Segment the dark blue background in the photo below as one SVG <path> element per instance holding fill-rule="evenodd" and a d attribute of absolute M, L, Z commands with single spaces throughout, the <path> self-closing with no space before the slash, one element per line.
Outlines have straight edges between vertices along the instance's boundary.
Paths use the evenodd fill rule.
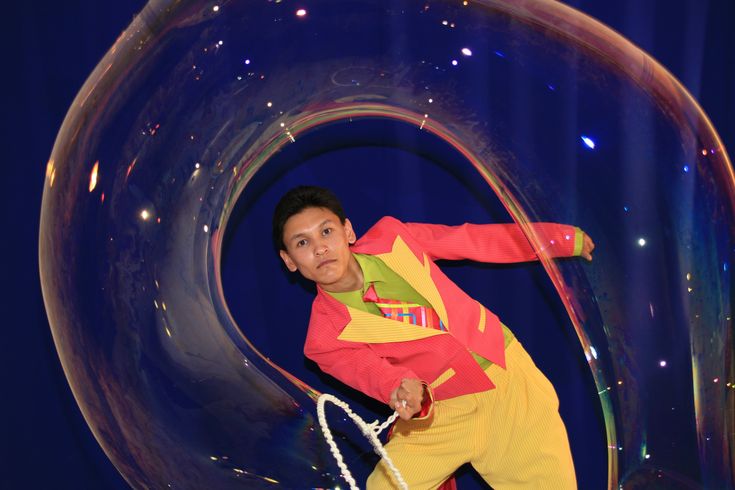
<path fill-rule="evenodd" d="M 72 100 L 92 69 L 145 2 L 129 0 L 124 2 L 79 1 L 64 2 L 36 1 L 9 3 L 3 12 L 2 49 L 3 76 L 2 145 L 4 155 L 2 179 L 3 253 L 2 336 L 0 343 L 2 366 L 0 488 L 128 488 L 102 453 L 83 420 L 65 380 L 48 328 L 38 279 L 37 236 L 45 167 L 58 129 Z M 566 2 L 603 21 L 636 43 L 666 66 L 698 99 L 719 132 L 727 148 L 735 148 L 735 37 L 731 26 L 735 18 L 735 4 L 730 0 L 673 0 L 666 2 L 632 0 L 618 1 L 581 1 Z"/>

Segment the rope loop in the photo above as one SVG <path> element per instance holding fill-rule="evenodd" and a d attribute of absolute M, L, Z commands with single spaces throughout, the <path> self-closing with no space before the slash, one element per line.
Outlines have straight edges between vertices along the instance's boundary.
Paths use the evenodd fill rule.
<path fill-rule="evenodd" d="M 370 424 L 366 423 L 361 417 L 353 412 L 347 403 L 330 394 L 321 394 L 317 402 L 317 415 L 323 434 L 340 469 L 342 477 L 346 480 L 352 490 L 360 490 L 342 457 L 326 421 L 325 410 L 325 403 L 329 402 L 341 408 L 358 427 L 371 443 L 375 451 L 384 461 L 394 475 L 399 486 L 403 490 L 408 490 L 408 486 L 388 455 L 384 447 L 377 436 L 397 419 L 399 413 L 395 412 L 382 424 L 377 420 Z"/>

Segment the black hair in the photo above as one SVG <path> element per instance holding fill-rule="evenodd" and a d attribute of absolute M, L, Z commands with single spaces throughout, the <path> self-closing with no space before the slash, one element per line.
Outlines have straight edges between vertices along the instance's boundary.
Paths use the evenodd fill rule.
<path fill-rule="evenodd" d="M 273 241 L 276 248 L 280 250 L 287 250 L 283 238 L 285 224 L 290 217 L 308 208 L 324 208 L 333 212 L 340 220 L 343 225 L 345 223 L 346 217 L 341 203 L 334 193 L 328 189 L 315 186 L 300 186 L 293 188 L 283 195 L 275 208 L 273 219 Z"/>

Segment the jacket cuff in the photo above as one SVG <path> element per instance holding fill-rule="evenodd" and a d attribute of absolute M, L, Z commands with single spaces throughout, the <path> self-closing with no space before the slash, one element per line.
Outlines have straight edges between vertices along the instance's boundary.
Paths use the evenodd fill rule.
<path fill-rule="evenodd" d="M 583 246 L 583 240 L 584 234 L 582 230 L 578 227 L 574 227 L 575 231 L 574 242 L 574 248 L 572 256 L 580 256 Z"/>

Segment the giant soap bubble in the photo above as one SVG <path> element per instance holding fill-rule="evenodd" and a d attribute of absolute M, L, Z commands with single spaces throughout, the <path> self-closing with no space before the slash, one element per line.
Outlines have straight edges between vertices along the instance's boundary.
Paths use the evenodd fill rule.
<path fill-rule="evenodd" d="M 542 262 L 579 339 L 578 357 L 585 357 L 597 388 L 605 429 L 609 488 L 732 488 L 735 427 L 732 310 L 734 177 L 728 158 L 712 126 L 686 91 L 653 60 L 610 30 L 573 10 L 553 1 L 322 1 L 151 1 L 117 41 L 84 85 L 63 123 L 47 168 L 40 231 L 41 274 L 44 297 L 58 353 L 79 406 L 102 448 L 131 485 L 141 488 L 327 487 L 342 483 L 315 425 L 315 390 L 262 351 L 257 341 L 262 325 L 232 316 L 223 292 L 220 268 L 226 224 L 257 172 L 303 140 L 322 141 L 311 149 L 314 155 L 354 144 L 414 147 L 375 131 L 359 140 L 325 141 L 318 133 L 332 127 L 348 136 L 351 126 L 388 120 L 406 134 L 429 135 L 463 157 L 483 195 L 497 200 L 521 225 L 538 220 L 579 223 L 594 237 L 600 253 L 589 267 L 572 261 Z M 275 258 L 254 256 L 249 263 L 280 275 Z M 283 338 L 300 346 L 304 326 L 296 324 Z M 370 179 L 354 178 L 358 195 Z M 345 165 L 345 172 L 367 172 Z"/>

